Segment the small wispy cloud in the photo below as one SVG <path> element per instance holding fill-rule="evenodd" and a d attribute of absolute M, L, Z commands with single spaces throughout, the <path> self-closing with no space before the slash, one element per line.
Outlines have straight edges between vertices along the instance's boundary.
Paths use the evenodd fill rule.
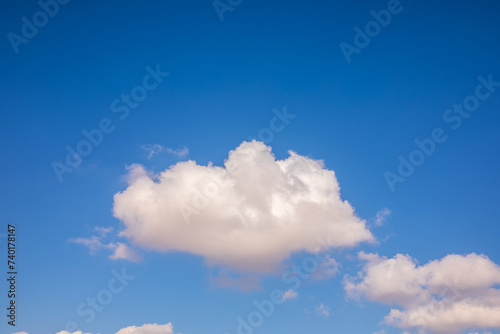
<path fill-rule="evenodd" d="M 324 280 L 329 279 L 334 277 L 339 273 L 339 269 L 340 265 L 336 260 L 332 258 L 328 255 L 326 255 L 326 257 L 319 265 L 317 269 L 313 272 L 312 277 L 317 280 Z"/>
<path fill-rule="evenodd" d="M 88 238 L 73 238 L 68 241 L 71 243 L 80 244 L 86 246 L 89 250 L 90 254 L 94 255 L 99 251 L 103 249 L 110 249 L 113 247 L 109 244 L 106 244 L 102 243 L 101 238 L 95 235 Z"/>
<path fill-rule="evenodd" d="M 113 227 L 103 228 L 105 227 L 99 227 L 95 226 L 93 230 L 98 233 L 100 237 L 104 237 L 109 233 L 113 231 Z"/>
<path fill-rule="evenodd" d="M 114 251 L 112 255 L 110 255 L 110 259 L 116 260 L 121 259 L 127 260 L 133 262 L 138 262 L 142 259 L 141 258 L 135 251 L 125 244 L 123 243 L 115 243 L 117 244 L 112 244 L 114 248 Z"/>
<path fill-rule="evenodd" d="M 380 210 L 376 213 L 375 222 L 375 226 L 381 226 L 386 219 L 391 215 L 391 210 L 387 208 L 382 208 L 384 209 Z"/>
<path fill-rule="evenodd" d="M 142 258 L 135 251 L 124 243 L 116 242 L 104 242 L 103 240 L 108 233 L 112 232 L 113 228 L 94 227 L 93 231 L 97 232 L 98 235 L 94 235 L 87 238 L 75 238 L 69 239 L 69 243 L 79 244 L 85 246 L 89 249 L 89 253 L 92 255 L 98 254 L 97 253 L 102 250 L 108 250 L 113 252 L 108 258 L 115 260 L 122 259 L 127 260 L 133 262 L 139 262 Z"/>
<path fill-rule="evenodd" d="M 373 334 L 386 334 L 386 330 L 381 330 L 379 331 L 373 332 Z M 409 333 L 405 331 L 406 332 L 401 333 L 404 334 L 409 334 Z"/>
<path fill-rule="evenodd" d="M 258 290 L 262 288 L 259 283 L 259 278 L 254 275 L 247 275 L 226 271 L 228 270 L 219 270 L 219 271 L 211 275 L 209 279 L 210 285 L 213 289 L 217 288 L 232 289 L 244 291 Z"/>
<path fill-rule="evenodd" d="M 316 306 L 316 314 L 320 315 L 321 316 L 329 317 L 331 314 L 330 308 L 322 303 L 320 305 Z"/>
<path fill-rule="evenodd" d="M 297 298 L 298 294 L 297 292 L 291 289 L 290 289 L 286 291 L 285 292 L 283 295 L 282 300 L 285 301 Z"/>
<path fill-rule="evenodd" d="M 157 144 L 146 144 L 141 146 L 142 149 L 148 152 L 148 157 L 146 158 L 150 159 L 154 156 L 162 152 L 166 152 L 166 153 L 174 155 L 180 158 L 187 156 L 189 153 L 189 149 L 185 146 L 179 149 L 174 149 Z"/>

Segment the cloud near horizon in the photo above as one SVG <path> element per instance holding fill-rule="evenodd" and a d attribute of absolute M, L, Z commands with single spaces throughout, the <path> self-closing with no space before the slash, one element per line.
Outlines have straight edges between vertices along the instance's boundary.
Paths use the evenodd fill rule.
<path fill-rule="evenodd" d="M 277 160 L 269 146 L 255 140 L 251 142 L 244 142 L 229 154 L 222 167 L 212 165 L 202 166 L 193 161 L 180 162 L 156 175 L 147 172 L 143 166 L 134 165 L 129 168 L 128 187 L 114 196 L 114 215 L 123 222 L 125 228 L 119 235 L 129 238 L 133 244 L 148 250 L 161 252 L 178 251 L 202 256 L 209 265 L 222 266 L 245 272 L 270 272 L 293 253 L 299 251 L 316 252 L 320 245 L 317 239 L 327 237 L 327 242 L 323 246 L 329 248 L 353 247 L 362 242 L 374 242 L 374 237 L 366 226 L 366 222 L 358 217 L 349 203 L 341 199 L 339 185 L 334 171 L 325 169 L 322 162 L 289 151 L 289 157 L 283 160 Z"/>
<path fill-rule="evenodd" d="M 428 330 L 435 333 L 457 333 L 467 330 L 489 328 L 500 328 L 500 290 L 494 287 L 500 284 L 500 267 L 485 256 L 472 253 L 465 256 L 452 254 L 420 266 L 410 256 L 399 254 L 390 259 L 373 254 L 367 254 L 360 252 L 359 258 L 367 262 L 357 277 L 346 276 L 344 283 L 345 290 L 350 298 L 357 299 L 364 297 L 369 300 L 388 305 L 401 307 L 391 309 L 389 314 L 384 319 L 386 324 L 405 329 L 415 328 L 421 330 Z"/>
<path fill-rule="evenodd" d="M 135 326 L 131 326 L 121 329 L 114 334 L 173 334 L 173 325 L 170 323 L 162 325 L 158 324 L 145 324 L 139 327 Z M 80 331 L 77 331 L 72 333 L 65 330 L 55 333 L 58 334 L 93 334 Z M 26 332 L 18 332 L 12 334 L 29 334 Z"/>

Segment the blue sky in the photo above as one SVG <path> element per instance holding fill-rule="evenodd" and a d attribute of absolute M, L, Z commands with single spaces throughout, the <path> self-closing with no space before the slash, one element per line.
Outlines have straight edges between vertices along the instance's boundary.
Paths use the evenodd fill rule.
<path fill-rule="evenodd" d="M 396 300 L 387 304 L 357 282 L 358 299 L 348 294 L 346 277 L 354 278 L 365 269 L 364 282 L 371 278 L 368 263 L 376 265 L 378 260 L 359 258 L 359 251 L 389 258 L 406 253 L 421 266 L 456 253 L 463 261 L 481 261 L 466 254 L 485 254 L 495 278 L 485 288 L 498 288 L 500 256 L 498 238 L 500 227 L 496 210 L 499 200 L 500 86 L 485 86 L 484 81 L 500 82 L 499 5 L 492 1 L 452 1 L 402 0 L 390 23 L 347 60 L 339 46 L 343 42 L 355 46 L 355 26 L 362 28 L 374 19 L 369 11 L 387 10 L 390 0 L 366 3 L 311 1 L 222 1 L 237 4 L 219 16 L 211 1 L 166 1 L 85 3 L 73 0 L 65 4 L 23 44 L 10 43 L 9 32 L 22 37 L 23 16 L 30 21 L 41 8 L 37 1 L 21 1 L 5 4 L 0 25 L 5 37 L 0 45 L 2 114 L 1 133 L 2 234 L 12 222 L 17 228 L 18 291 L 16 328 L 1 322 L 2 333 L 57 333 L 72 321 L 85 333 L 113 334 L 128 326 L 173 323 L 175 333 L 237 333 L 238 317 L 245 318 L 256 309 L 252 302 L 267 299 L 274 288 L 289 290 L 291 285 L 282 282 L 281 273 L 289 266 L 311 256 L 305 244 L 285 243 L 290 251 L 277 248 L 281 233 L 268 248 L 285 256 L 270 270 L 250 269 L 235 281 L 241 283 L 248 277 L 257 287 L 249 290 L 213 284 L 221 273 L 242 274 L 227 258 L 215 262 L 207 250 L 187 251 L 160 238 L 152 247 L 134 224 L 146 224 L 154 237 L 153 222 L 132 219 L 140 211 L 113 213 L 117 193 L 129 191 L 133 200 L 134 178 L 128 184 L 125 176 L 131 172 L 157 174 L 180 162 L 192 160 L 201 165 L 223 166 L 230 152 L 249 139 L 264 140 L 278 160 L 288 159 L 290 150 L 309 160 L 323 160 L 323 169 L 334 171 L 342 197 L 355 209 L 352 225 L 363 221 L 374 240 L 354 239 L 345 247 L 328 248 L 338 272 L 333 277 L 303 280 L 294 297 L 279 305 L 254 333 L 375 333 L 417 333 L 418 327 L 398 328 L 382 321 L 392 308 L 410 311 L 415 307 Z M 446 138 L 402 183 L 388 184 L 387 171 L 398 175 L 399 155 L 407 160 L 418 147 L 414 140 L 429 140 L 437 127 Z M 89 322 L 76 311 L 78 305 L 107 288 L 115 270 L 135 277 Z M 53 165 L 66 164 L 67 146 L 75 150 L 85 137 L 82 130 L 99 129 L 104 119 L 108 131 L 76 167 L 58 177 Z M 465 101 L 479 102 L 455 130 L 457 113 L 446 111 Z M 500 333 L 500 327 L 476 325 L 459 333 Z M 148 94 L 130 108 L 121 99 L 132 92 Z M 267 139 L 272 122 L 286 111 L 291 116 Z M 391 212 L 378 224 L 375 216 L 386 208 Z M 192 225 L 185 230 L 197 237 L 201 232 Z M 457 269 L 453 277 L 465 277 L 471 273 Z M 81 240 L 94 240 L 94 253 Z M 150 159 L 147 145 L 159 145 Z M 430 283 L 423 283 L 425 292 L 437 288 Z M 129 108 L 127 117 L 113 107 Z M 1 239 L 2 256 L 6 257 L 5 239 Z M 153 221 L 168 225 L 172 217 Z M 497 291 L 488 290 L 485 295 L 495 298 Z M 7 292 L 7 283 L 3 279 L 0 288 Z M 144 83 L 156 86 L 150 90 L 143 89 Z M 96 229 L 113 227 L 107 234 Z M 9 302 L 2 291 L 2 306 Z M 307 232 L 307 218 L 300 221 Z"/>

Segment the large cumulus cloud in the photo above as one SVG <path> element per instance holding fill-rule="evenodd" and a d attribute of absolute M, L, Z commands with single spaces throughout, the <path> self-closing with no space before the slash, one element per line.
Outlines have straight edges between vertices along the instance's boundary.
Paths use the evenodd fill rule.
<path fill-rule="evenodd" d="M 352 298 L 364 297 L 370 300 L 393 306 L 399 306 L 399 308 L 393 308 L 385 318 L 387 324 L 407 329 L 414 328 L 439 333 L 458 333 L 467 329 L 488 328 L 500 328 L 500 290 L 494 287 L 500 284 L 500 267 L 484 255 L 470 254 L 465 256 L 452 254 L 420 266 L 410 256 L 399 254 L 389 259 L 373 254 L 360 253 L 359 258 L 367 262 L 363 271 L 359 273 L 357 277 L 346 277 L 344 284 L 347 294 Z"/>
<path fill-rule="evenodd" d="M 283 160 L 277 160 L 269 147 L 260 142 L 254 141 L 243 143 L 230 153 L 223 167 L 210 165 L 202 166 L 193 161 L 180 162 L 157 175 L 152 175 L 139 165 L 130 167 L 128 188 L 114 196 L 114 215 L 124 223 L 125 227 L 121 234 L 146 249 L 161 251 L 180 251 L 202 256 L 210 265 L 220 265 L 243 271 L 269 271 L 296 251 L 316 251 L 318 247 L 318 238 L 327 236 L 328 243 L 325 247 L 345 247 L 354 246 L 361 242 L 373 240 L 373 236 L 348 202 L 341 199 L 339 185 L 334 172 L 325 168 L 322 162 L 291 152 L 289 157 Z"/>

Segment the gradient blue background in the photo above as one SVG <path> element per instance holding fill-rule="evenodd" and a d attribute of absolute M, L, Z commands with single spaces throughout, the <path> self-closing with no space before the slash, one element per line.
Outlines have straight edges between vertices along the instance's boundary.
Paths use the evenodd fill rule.
<path fill-rule="evenodd" d="M 190 160 L 221 165 L 230 150 L 269 124 L 274 107 L 298 115 L 270 144 L 278 159 L 286 158 L 288 149 L 323 161 L 337 174 L 344 198 L 352 203 L 360 217 L 370 221 L 385 206 L 393 211 L 385 226 L 372 229 L 381 245 L 368 245 L 338 253 L 337 260 L 342 263 L 341 273 L 335 279 L 317 283 L 308 282 L 299 290 L 299 298 L 284 305 L 259 329 L 257 333 L 368 333 L 385 328 L 379 324 L 390 308 L 366 302 L 347 301 L 341 283 L 343 275 L 357 273 L 361 264 L 348 258 L 360 250 L 390 256 L 406 252 L 423 263 L 449 254 L 486 253 L 495 263 L 500 263 L 498 206 L 499 200 L 500 88 L 455 132 L 441 120 L 445 110 L 474 92 L 479 74 L 500 81 L 500 3 L 493 1 L 401 1 L 404 10 L 348 64 L 339 49 L 339 42 L 353 43 L 355 25 L 362 26 L 371 19 L 370 10 L 386 9 L 388 1 L 281 1 L 245 0 L 220 21 L 210 1 L 71 1 L 16 54 L 5 35 L 10 32 L 20 33 L 22 16 L 31 17 L 39 8 L 35 1 L 4 2 L 0 17 L 0 30 L 4 37 L 0 44 L 1 150 L 0 194 L 2 230 L 12 221 L 18 228 L 19 307 L 17 331 L 52 333 L 62 330 L 69 320 L 80 323 L 84 332 L 111 334 L 128 325 L 172 322 L 181 333 L 236 333 L 236 317 L 253 311 L 252 301 L 266 298 L 274 287 L 284 287 L 279 277 L 265 277 L 262 291 L 245 292 L 210 288 L 210 271 L 200 258 L 183 254 L 147 254 L 142 264 L 108 260 L 106 252 L 93 256 L 82 246 L 68 243 L 69 238 L 90 236 L 89 226 L 121 226 L 111 213 L 114 194 L 124 189 L 125 165 L 138 162 L 157 172 L 179 161 L 173 155 L 162 155 L 150 160 L 140 146 L 152 142 L 175 148 L 188 146 Z M 397 169 L 399 155 L 407 156 L 415 148 L 413 140 L 427 138 L 434 127 L 446 128 L 449 139 L 404 183 L 391 192 L 382 173 Z M 65 145 L 75 146 L 83 138 L 81 130 L 95 128 L 104 116 L 113 119 L 116 128 L 83 162 L 78 171 L 66 175 L 59 184 L 50 163 L 65 159 Z M 89 325 L 74 313 L 77 305 L 107 285 L 112 270 L 124 267 L 137 278 Z M 142 82 L 146 66 L 158 65 L 171 75 L 121 122 L 109 109 L 112 101 Z M 331 308 L 333 316 L 326 318 L 304 312 L 322 302 Z M 1 332 L 12 332 L 3 319 L 0 324 Z M 388 334 L 403 332 L 387 327 Z M 8 302 L 0 290 L 0 303 Z M 7 288 L 3 279 L 0 288 Z"/>

